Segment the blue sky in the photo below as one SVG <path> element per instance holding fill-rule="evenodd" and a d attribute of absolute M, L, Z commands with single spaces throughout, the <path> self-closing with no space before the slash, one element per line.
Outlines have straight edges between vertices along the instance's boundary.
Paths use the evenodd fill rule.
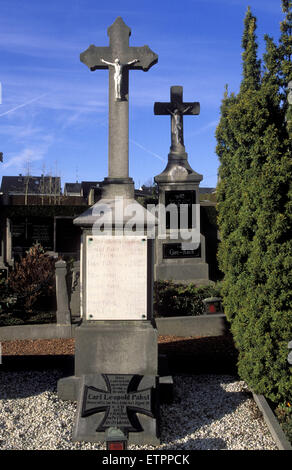
<path fill-rule="evenodd" d="M 112 0 L 107 2 L 96 0 L 51 0 L 47 3 L 36 0 L 1 0 L 0 31 L 0 80 L 2 87 L 2 103 L 0 107 L 0 149 L 4 154 L 4 161 L 0 165 L 0 176 L 23 174 L 39 175 L 43 173 L 60 176 L 63 183 L 86 180 L 103 180 L 108 171 L 108 71 L 100 70 L 92 72 L 80 61 L 80 54 L 91 44 L 98 46 L 108 46 L 107 29 L 119 15 L 131 29 L 130 46 L 148 45 L 158 56 L 158 63 L 147 72 L 130 71 L 130 91 L 129 151 L 130 173 L 137 187 L 152 179 L 165 168 L 170 145 L 170 117 L 153 115 L 154 101 L 169 101 L 170 87 L 174 85 L 184 86 L 184 101 L 200 101 L 201 109 L 199 116 L 185 116 L 184 121 L 184 142 L 192 168 L 204 177 L 201 186 L 216 186 L 218 159 L 215 152 L 215 131 L 220 115 L 220 107 L 225 85 L 237 93 L 241 79 L 241 42 L 244 18 L 248 4 L 257 18 L 257 31 L 260 57 L 264 50 L 264 34 L 268 34 L 278 40 L 280 33 L 279 24 L 283 17 L 280 0 Z"/>

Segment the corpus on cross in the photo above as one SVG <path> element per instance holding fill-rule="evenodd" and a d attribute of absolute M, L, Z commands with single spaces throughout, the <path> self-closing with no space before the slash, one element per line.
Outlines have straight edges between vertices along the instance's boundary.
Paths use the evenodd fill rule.
<path fill-rule="evenodd" d="M 121 64 L 119 58 L 116 58 L 114 62 L 109 62 L 101 58 L 101 62 L 114 67 L 115 71 L 114 77 L 115 87 L 115 96 L 116 100 L 120 100 L 121 98 L 121 84 L 123 71 L 123 67 L 126 65 L 130 65 L 140 61 L 138 60 L 140 59 L 135 59 L 126 63 L 127 64 Z"/>
<path fill-rule="evenodd" d="M 183 102 L 183 87 L 179 86 L 172 86 L 170 90 L 170 102 L 167 103 L 163 102 L 155 102 L 154 107 L 154 115 L 171 115 L 171 147 L 173 151 L 180 152 L 184 149 L 183 126 L 183 115 L 198 115 L 200 111 L 200 103 L 196 102 Z"/>
<path fill-rule="evenodd" d="M 129 70 L 142 70 L 146 72 L 158 61 L 158 57 L 148 46 L 136 47 L 129 46 L 129 37 L 131 33 L 131 29 L 125 24 L 121 17 L 118 17 L 112 25 L 108 28 L 109 46 L 104 46 L 98 47 L 90 44 L 89 48 L 80 54 L 80 60 L 93 71 L 100 69 L 109 69 L 109 150 L 108 165 L 109 163 L 108 181 L 125 179 L 129 178 L 129 110 Z"/>

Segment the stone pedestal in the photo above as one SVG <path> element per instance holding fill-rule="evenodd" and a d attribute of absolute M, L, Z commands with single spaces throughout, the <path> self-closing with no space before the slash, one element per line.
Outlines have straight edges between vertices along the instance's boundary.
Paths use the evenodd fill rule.
<path fill-rule="evenodd" d="M 154 240 L 147 237 L 146 221 L 155 226 L 155 218 L 135 201 L 128 185 L 118 184 L 119 196 L 115 196 L 116 188 L 114 183 L 106 186 L 107 199 L 103 198 L 73 222 L 82 227 L 82 236 L 80 266 L 80 289 L 82 322 L 75 330 L 75 365 L 74 376 L 64 378 L 58 381 L 58 397 L 64 400 L 78 401 L 78 416 L 72 440 L 83 440 L 93 442 L 106 439 L 104 431 L 93 433 L 94 423 L 101 419 L 99 415 L 88 418 L 84 415 L 82 405 L 86 391 L 84 383 L 88 378 L 91 390 L 98 376 L 116 375 L 142 377 L 158 384 L 158 359 L 157 330 L 153 317 L 153 280 L 154 258 Z M 155 413 L 150 416 L 139 416 L 140 430 L 130 431 L 128 437 L 129 443 L 158 445 L 159 441 L 158 434 L 158 425 Z M 130 235 L 126 228 L 136 208 L 135 231 Z M 156 396 L 155 400 L 158 407 L 158 388 L 153 386 Z M 99 231 L 102 222 L 103 231 Z M 125 391 L 125 398 L 129 396 Z"/>
<path fill-rule="evenodd" d="M 58 383 L 58 397 L 64 400 L 77 401 L 79 395 L 80 381 L 83 375 L 94 374 L 130 374 L 149 375 L 156 376 L 158 368 L 158 352 L 157 339 L 158 335 L 156 325 L 147 320 L 145 321 L 105 321 L 83 322 L 80 326 L 76 328 L 75 345 L 75 375 L 61 379 Z"/>
<path fill-rule="evenodd" d="M 196 237 L 199 246 L 182 237 L 182 231 L 178 229 L 178 237 L 170 228 L 166 228 L 166 235 L 165 239 L 158 238 L 156 242 L 155 265 L 154 276 L 155 280 L 170 280 L 180 283 L 193 282 L 197 285 L 204 285 L 209 283 L 209 267 L 206 261 L 205 238 L 200 232 L 200 212 L 199 185 L 203 177 L 194 171 L 190 166 L 185 152 L 180 153 L 170 152 L 168 156 L 168 162 L 165 170 L 154 178 L 159 187 L 159 203 L 167 207 L 170 204 L 180 204 L 196 205 L 194 212 L 195 220 L 188 220 L 191 222 L 189 228 L 195 227 L 199 232 Z"/>

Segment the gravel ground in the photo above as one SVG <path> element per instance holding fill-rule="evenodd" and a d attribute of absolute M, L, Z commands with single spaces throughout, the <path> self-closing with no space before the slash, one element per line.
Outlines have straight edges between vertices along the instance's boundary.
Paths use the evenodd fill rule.
<path fill-rule="evenodd" d="M 174 404 L 161 405 L 161 446 L 129 446 L 130 450 L 261 450 L 277 450 L 277 447 L 245 383 L 232 374 L 195 374 L 191 375 L 174 375 Z M 105 450 L 103 443 L 71 443 L 71 437 L 76 415 L 76 403 L 60 401 L 57 396 L 56 389 L 58 379 L 64 376 L 64 369 L 55 367 L 45 370 L 0 370 L 0 450 L 57 450 L 61 449 L 90 450 Z M 6 356 L 21 354 L 74 354 L 74 342 L 70 340 L 6 342 L 2 344 L 3 364 Z M 190 342 L 176 340 L 183 352 L 190 347 Z M 160 344 L 170 342 L 170 347 L 174 348 L 173 338 L 160 338 Z M 196 341 L 197 346 L 192 346 L 195 351 L 202 350 L 204 342 Z M 209 349 L 212 343 L 209 339 L 207 343 Z"/>

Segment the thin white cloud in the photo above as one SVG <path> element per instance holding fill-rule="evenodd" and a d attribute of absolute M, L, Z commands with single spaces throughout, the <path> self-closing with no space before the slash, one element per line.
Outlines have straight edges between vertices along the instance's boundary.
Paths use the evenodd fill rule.
<path fill-rule="evenodd" d="M 12 154 L 11 158 L 7 159 L 9 160 L 3 164 L 3 169 L 12 168 L 13 173 L 17 172 L 22 171 L 31 165 L 31 163 L 37 161 L 41 160 L 45 157 L 50 146 L 53 143 L 54 139 L 52 135 L 46 134 L 48 135 L 42 135 L 42 141 L 37 145 L 29 144 L 22 150 L 17 153 Z"/>
<path fill-rule="evenodd" d="M 14 53 L 37 57 L 47 57 L 56 58 L 61 57 L 66 59 L 71 57 L 75 54 L 77 58 L 80 47 L 80 43 L 74 43 L 74 40 L 70 41 L 59 40 L 53 37 L 47 37 L 41 34 L 36 35 L 26 32 L 20 32 L 14 33 L 5 28 L 0 31 L 0 49 Z"/>
<path fill-rule="evenodd" d="M 128 140 L 137 146 L 137 147 L 141 148 L 141 149 L 155 157 L 164 162 L 168 161 L 167 160 L 159 155 L 157 153 L 153 152 L 137 142 L 132 139 L 130 139 Z"/>
<path fill-rule="evenodd" d="M 12 167 L 16 170 L 23 170 L 26 165 L 32 162 L 37 160 L 41 160 L 43 158 L 44 154 L 39 151 L 39 150 L 31 148 L 26 148 L 21 152 L 8 160 L 8 162 L 4 163 L 3 167 L 6 169 Z"/>
<path fill-rule="evenodd" d="M 42 97 L 47 95 L 47 93 L 45 93 L 28 101 L 9 110 L 1 114 L 0 113 L 0 117 L 4 116 L 13 112 L 30 104 L 41 99 Z"/>
<path fill-rule="evenodd" d="M 213 120 L 208 123 L 200 128 L 192 132 L 188 133 L 189 136 L 199 135 L 213 128 L 216 128 L 218 124 L 218 120 Z"/>

